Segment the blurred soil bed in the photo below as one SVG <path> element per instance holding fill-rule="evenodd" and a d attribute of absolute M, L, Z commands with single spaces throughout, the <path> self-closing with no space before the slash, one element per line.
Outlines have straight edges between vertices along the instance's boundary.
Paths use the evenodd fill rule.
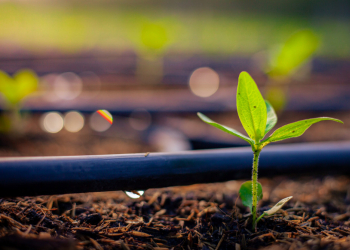
<path fill-rule="evenodd" d="M 152 118 L 152 128 L 145 131 L 137 131 L 131 128 L 126 117 L 119 117 L 115 116 L 113 125 L 106 131 L 101 133 L 93 131 L 88 125 L 89 115 L 85 114 L 86 123 L 82 130 L 76 133 L 69 132 L 64 129 L 55 134 L 46 133 L 40 127 L 40 114 L 34 114 L 23 120 L 23 132 L 15 134 L 1 134 L 0 139 L 0 156 L 4 157 L 9 156 L 57 156 L 80 155 L 116 154 L 131 153 L 154 152 L 161 150 L 149 140 L 152 132 L 157 131 L 157 129 L 164 128 L 178 131 L 191 142 L 191 140 L 200 140 L 224 143 L 228 145 L 245 145 L 240 139 L 229 135 L 204 123 L 195 115 L 157 115 Z M 276 128 L 295 121 L 322 116 L 327 116 L 336 118 L 342 120 L 345 124 L 338 124 L 330 122 L 324 122 L 313 125 L 305 134 L 300 137 L 287 140 L 285 143 L 306 142 L 350 140 L 350 117 L 347 111 L 339 111 L 335 112 L 286 112 L 278 115 L 279 119 Z M 211 118 L 220 123 L 236 129 L 240 132 L 245 133 L 239 119 L 236 111 L 214 114 L 206 114 Z M 172 143 L 167 137 L 165 143 Z"/>
<path fill-rule="evenodd" d="M 264 196 L 260 204 L 260 213 L 283 198 L 290 196 L 295 196 L 276 214 L 259 221 L 257 233 L 252 231 L 249 213 L 238 197 L 238 190 L 242 181 L 230 181 L 225 183 L 203 184 L 188 186 L 146 190 L 145 194 L 137 199 L 130 199 L 122 191 L 110 192 L 33 197 L 7 198 L 0 199 L 0 249 L 129 249 L 180 250 L 197 249 L 206 250 L 229 249 L 263 249 L 267 250 L 308 249 L 350 249 L 350 191 L 349 187 L 350 181 L 348 177 L 340 176 L 336 177 L 312 178 L 301 177 L 295 180 L 285 177 L 260 180 L 264 189 Z"/>
<path fill-rule="evenodd" d="M 148 145 L 137 137 L 137 133 L 123 133 L 122 129 L 119 130 L 115 123 L 108 131 L 102 133 L 93 131 L 88 124 L 88 116 L 86 116 L 86 123 L 81 131 L 74 133 L 69 132 L 64 129 L 54 135 L 43 131 L 40 127 L 40 114 L 35 114 L 24 119 L 25 127 L 19 134 L 11 133 L 1 135 L 0 144 L 0 156 L 58 156 L 81 155 L 117 154 L 128 153 L 148 152 L 156 150 L 153 147 Z"/>

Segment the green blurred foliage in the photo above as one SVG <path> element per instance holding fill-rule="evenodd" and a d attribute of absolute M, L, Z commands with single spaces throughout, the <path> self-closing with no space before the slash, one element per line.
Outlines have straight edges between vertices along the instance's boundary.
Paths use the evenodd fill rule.
<path fill-rule="evenodd" d="M 282 111 L 288 100 L 288 84 L 292 78 L 297 78 L 296 75 L 301 74 L 301 69 L 306 69 L 304 73 L 304 77 L 308 75 L 310 68 L 306 67 L 308 62 L 310 61 L 318 48 L 320 44 L 320 40 L 312 30 L 308 29 L 300 30 L 294 33 L 288 38 L 286 42 L 277 49 L 273 50 L 270 56 L 270 60 L 266 70 L 266 72 L 269 77 L 266 90 L 265 91 L 266 99 L 275 107 L 276 111 Z"/>
<path fill-rule="evenodd" d="M 265 94 L 265 98 L 272 104 L 276 111 L 280 111 L 285 107 L 287 100 L 287 86 L 283 85 L 277 85 L 273 86 L 268 86 L 268 87 Z"/>
<path fill-rule="evenodd" d="M 26 69 L 20 70 L 11 78 L 6 72 L 0 71 L 0 93 L 4 96 L 6 101 L 10 107 L 13 106 L 18 106 L 22 100 L 30 94 L 36 91 L 38 86 L 38 77 L 33 71 Z"/>
<path fill-rule="evenodd" d="M 65 52 L 75 52 L 80 50 L 97 49 L 120 51 L 127 50 L 146 51 L 151 50 L 157 53 L 162 53 L 168 49 L 185 53 L 201 53 L 221 55 L 239 54 L 244 55 L 255 53 L 286 39 L 297 30 L 308 28 L 316 30 L 322 39 L 322 46 L 317 52 L 319 56 L 346 57 L 350 54 L 350 42 L 349 21 L 326 18 L 317 20 L 296 15 L 280 15 L 276 13 L 265 13 L 260 12 L 252 14 L 248 12 L 233 13 L 229 10 L 218 10 L 214 8 L 202 10 L 172 9 L 164 9 L 151 5 L 129 7 L 125 6 L 112 6 L 81 4 L 77 5 L 61 4 L 28 4 L 8 2 L 0 3 L 0 43 L 11 44 L 40 53 L 52 49 L 59 49 Z"/>
<path fill-rule="evenodd" d="M 181 33 L 182 28 L 180 22 L 175 19 L 170 17 L 164 18 L 159 18 L 155 20 L 142 16 L 140 16 L 134 23 L 133 30 L 128 33 L 128 37 L 135 47 L 135 48 L 139 55 L 154 60 L 155 58 L 162 57 L 169 47 L 176 43 L 177 38 L 176 34 Z"/>
<path fill-rule="evenodd" d="M 143 26 L 141 33 L 141 40 L 143 45 L 147 48 L 151 50 L 159 50 L 163 49 L 168 42 L 168 35 L 165 26 L 160 24 L 154 23 L 145 23 Z"/>
<path fill-rule="evenodd" d="M 318 47 L 320 42 L 317 36 L 312 31 L 307 29 L 308 30 L 301 30 L 296 32 L 291 36 L 289 38 L 278 51 L 274 51 L 274 55 L 272 55 L 269 67 L 267 72 L 270 77 L 288 77 L 293 74 L 300 67 L 309 60 L 314 53 Z"/>

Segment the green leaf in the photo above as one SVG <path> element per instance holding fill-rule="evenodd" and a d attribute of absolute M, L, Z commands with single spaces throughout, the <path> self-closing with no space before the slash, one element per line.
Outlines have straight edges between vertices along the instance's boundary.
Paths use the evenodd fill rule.
<path fill-rule="evenodd" d="M 38 86 L 38 80 L 37 76 L 33 71 L 26 69 L 16 72 L 16 73 L 13 77 L 13 78 L 16 82 L 16 90 L 19 99 L 22 99 L 28 95 L 36 91 Z"/>
<path fill-rule="evenodd" d="M 35 91 L 36 91 L 38 83 L 38 79 L 36 75 L 33 71 L 29 70 L 20 70 L 15 74 L 13 78 L 8 75 L 4 72 L 0 70 L 0 91 L 11 105 L 17 105 L 22 99 L 30 94 Z"/>
<path fill-rule="evenodd" d="M 241 122 L 243 126 L 250 138 L 256 142 L 260 141 L 264 137 L 267 117 L 266 109 L 266 105 L 264 100 L 256 84 L 250 75 L 246 72 L 241 72 L 238 82 L 237 95 L 237 111 Z"/>
<path fill-rule="evenodd" d="M 7 101 L 8 103 L 15 104 L 18 102 L 17 92 L 15 88 L 16 87 L 15 82 L 6 72 L 2 71 L 0 71 L 0 91 Z"/>
<path fill-rule="evenodd" d="M 343 122 L 337 119 L 325 117 L 321 117 L 319 118 L 315 118 L 303 120 L 286 125 L 276 130 L 271 136 L 267 138 L 264 142 L 272 142 L 284 140 L 290 138 L 301 136 L 312 124 L 322 121 L 327 120 L 343 123 Z"/>
<path fill-rule="evenodd" d="M 252 181 L 245 181 L 241 186 L 239 192 L 239 194 L 243 204 L 244 205 L 250 208 L 250 211 L 252 211 Z M 263 198 L 262 187 L 260 183 L 258 183 L 257 196 L 257 201 L 261 200 Z"/>
<path fill-rule="evenodd" d="M 233 129 L 215 122 L 206 116 L 201 113 L 198 112 L 197 114 L 200 119 L 206 123 L 220 129 L 221 130 L 225 132 L 236 136 L 246 141 L 250 144 L 252 145 L 255 143 L 251 139 L 237 131 Z"/>
<path fill-rule="evenodd" d="M 264 214 L 268 215 L 272 215 L 276 213 L 277 211 L 283 207 L 285 203 L 287 203 L 291 198 L 292 200 L 293 196 L 288 196 L 290 197 L 287 197 L 281 200 L 270 209 L 266 211 L 264 211 Z"/>
<path fill-rule="evenodd" d="M 274 127 L 277 122 L 277 116 L 271 104 L 266 100 L 265 99 L 266 104 L 267 114 L 267 118 L 265 131 L 265 135 Z"/>

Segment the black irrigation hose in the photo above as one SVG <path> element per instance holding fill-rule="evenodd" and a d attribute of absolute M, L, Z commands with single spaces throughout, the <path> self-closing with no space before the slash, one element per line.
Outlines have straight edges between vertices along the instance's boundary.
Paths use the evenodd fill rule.
<path fill-rule="evenodd" d="M 85 156 L 57 157 L 39 157 L 5 158 L 0 159 L 0 197 L 34 195 L 43 195 L 100 191 L 119 190 L 134 190 L 200 183 L 218 182 L 236 179 L 249 179 L 251 174 L 252 153 L 250 148 L 244 148 L 192 151 L 173 153 L 160 153 L 140 154 Z M 297 175 L 302 176 L 306 174 L 350 174 L 350 142 L 334 142 L 330 143 L 311 143 L 267 146 L 261 153 L 259 176 L 270 177 L 276 175 Z"/>

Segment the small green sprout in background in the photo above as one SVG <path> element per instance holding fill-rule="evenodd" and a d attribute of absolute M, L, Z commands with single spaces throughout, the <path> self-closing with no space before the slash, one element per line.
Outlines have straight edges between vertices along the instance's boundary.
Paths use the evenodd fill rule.
<path fill-rule="evenodd" d="M 254 156 L 253 163 L 252 180 L 243 183 L 239 191 L 240 196 L 244 205 L 250 208 L 252 215 L 252 226 L 254 231 L 258 222 L 264 215 L 271 215 L 275 213 L 292 197 L 288 197 L 282 200 L 269 210 L 265 212 L 257 219 L 257 207 L 258 201 L 262 199 L 263 195 L 261 185 L 258 181 L 258 161 L 261 150 L 267 145 L 272 142 L 284 140 L 290 138 L 301 136 L 311 125 L 320 121 L 327 120 L 344 123 L 337 119 L 325 117 L 315 118 L 303 120 L 286 125 L 273 132 L 270 136 L 263 140 L 266 134 L 274 127 L 277 122 L 277 117 L 273 108 L 268 102 L 264 100 L 255 82 L 247 72 L 242 72 L 239 77 L 236 100 L 237 104 L 237 111 L 242 124 L 249 137 L 248 137 L 233 129 L 217 123 L 200 113 L 198 113 L 199 118 L 205 122 L 228 133 L 236 136 L 246 141 L 251 145 Z"/>
<path fill-rule="evenodd" d="M 23 99 L 37 90 L 38 84 L 38 78 L 36 74 L 32 71 L 27 69 L 17 71 L 12 77 L 6 73 L 0 70 L 0 95 L 1 93 L 5 102 L 4 105 L 5 105 L 4 110 L 6 110 L 10 117 L 5 116 L 0 117 L 0 132 L 8 132 L 11 128 L 15 130 L 21 126 L 19 110 L 20 110 Z"/>
<path fill-rule="evenodd" d="M 264 69 L 269 78 L 266 90 L 266 99 L 274 106 L 277 111 L 283 109 L 287 102 L 287 96 L 286 92 L 288 83 L 293 79 L 299 79 L 304 78 L 309 75 L 311 68 L 310 62 L 313 55 L 319 46 L 320 40 L 312 30 L 308 29 L 303 29 L 294 33 L 287 39 L 285 43 L 271 51 L 267 65 Z"/>
<path fill-rule="evenodd" d="M 135 29 L 136 32 L 129 38 L 134 42 L 138 56 L 136 69 L 136 73 L 139 80 L 144 83 L 156 84 L 160 83 L 164 73 L 163 66 L 163 61 L 164 55 L 168 49 L 175 41 L 177 32 L 179 29 L 177 20 L 170 18 L 163 18 L 152 21 L 141 17 L 137 22 Z"/>

